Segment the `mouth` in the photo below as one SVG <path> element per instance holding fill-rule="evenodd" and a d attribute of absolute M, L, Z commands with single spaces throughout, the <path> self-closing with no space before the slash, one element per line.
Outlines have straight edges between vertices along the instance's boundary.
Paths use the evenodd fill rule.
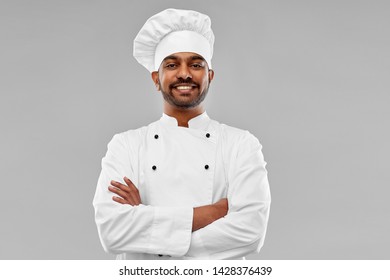
<path fill-rule="evenodd" d="M 174 88 L 177 88 L 175 89 L 182 90 L 189 90 L 193 88 L 192 86 L 178 86 Z"/>
<path fill-rule="evenodd" d="M 199 87 L 195 84 L 177 84 L 172 86 L 172 89 L 174 89 L 180 92 L 181 93 L 186 94 L 190 93 L 190 92 Z"/>

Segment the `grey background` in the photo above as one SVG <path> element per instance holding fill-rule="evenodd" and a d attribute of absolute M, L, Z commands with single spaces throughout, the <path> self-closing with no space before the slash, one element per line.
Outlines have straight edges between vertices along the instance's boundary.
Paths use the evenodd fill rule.
<path fill-rule="evenodd" d="M 390 72 L 389 1 L 152 1 L 37 1 L 0 0 L 0 7 L 0 95 L 1 160 L 0 231 L 0 259 L 112 259 L 101 248 L 93 218 L 92 199 L 107 143 L 115 133 L 146 125 L 161 116 L 161 98 L 154 88 L 147 71 L 132 58 L 132 40 L 147 18 L 163 9 L 171 7 L 193 9 L 208 14 L 211 18 L 216 40 L 213 64 L 216 75 L 207 100 L 207 111 L 212 118 L 250 131 L 260 139 L 267 162 L 273 202 L 266 242 L 260 254 L 251 257 L 263 259 L 390 259 L 389 188 L 390 177 L 389 166 Z"/>

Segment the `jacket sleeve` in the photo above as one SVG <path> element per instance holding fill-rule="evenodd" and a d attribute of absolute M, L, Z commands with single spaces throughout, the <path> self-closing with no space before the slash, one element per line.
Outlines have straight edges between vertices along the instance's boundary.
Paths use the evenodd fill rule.
<path fill-rule="evenodd" d="M 197 231 L 193 232 L 189 250 L 186 255 L 188 258 L 197 257 L 213 259 L 226 259 L 239 258 L 254 252 L 259 252 L 263 244 L 266 232 L 270 208 L 271 199 L 265 161 L 261 151 L 262 147 L 258 140 L 249 132 L 245 132 L 241 139 L 236 151 L 230 160 L 231 162 L 227 173 L 229 185 L 227 195 L 229 207 L 228 215 Z"/>
<path fill-rule="evenodd" d="M 192 207 L 156 207 L 145 205 L 131 206 L 127 204 L 120 204 L 111 200 L 115 194 L 108 191 L 111 179 L 123 183 L 123 177 L 126 176 L 136 184 L 137 180 L 134 170 L 136 164 L 131 164 L 138 161 L 136 152 L 130 145 L 128 139 L 137 142 L 137 137 L 127 137 L 130 135 L 116 134 L 108 145 L 108 149 L 106 154 L 102 161 L 102 169 L 98 181 L 95 195 L 93 200 L 93 204 L 95 211 L 95 219 L 100 239 L 104 250 L 109 253 L 118 254 L 125 252 L 156 254 L 161 254 L 175 256 L 183 256 L 188 250 L 191 238 L 193 211 Z M 136 142 L 134 146 L 138 146 Z"/>

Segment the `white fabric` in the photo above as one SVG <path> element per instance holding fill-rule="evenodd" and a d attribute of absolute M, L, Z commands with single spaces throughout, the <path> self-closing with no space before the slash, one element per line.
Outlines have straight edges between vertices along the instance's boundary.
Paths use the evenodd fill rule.
<path fill-rule="evenodd" d="M 189 121 L 189 128 L 178 127 L 175 119 L 164 114 L 160 120 L 145 127 L 115 135 L 109 144 L 107 153 L 102 162 L 102 169 L 98 182 L 93 204 L 95 208 L 95 217 L 101 242 L 106 251 L 118 255 L 117 259 L 237 259 L 260 250 L 264 242 L 270 207 L 270 192 L 264 160 L 258 140 L 249 132 L 223 125 L 211 119 L 204 113 Z M 223 198 L 228 198 L 229 212 L 225 217 L 199 230 L 192 232 L 193 207 L 217 202 Z M 124 176 L 130 178 L 140 191 L 142 204 L 138 206 L 123 205 L 112 201 L 113 194 L 107 190 L 110 180 L 122 181 Z M 157 166 L 154 171 L 151 166 Z"/>
<path fill-rule="evenodd" d="M 212 68 L 211 61 L 211 57 L 212 57 L 210 45 L 206 38 L 196 32 L 192 31 L 185 30 L 181 31 L 172 32 L 163 38 L 156 48 L 154 64 L 155 66 L 155 71 L 157 71 L 163 60 L 168 56 L 175 53 L 184 52 L 190 52 L 198 54 L 202 56 L 208 64 L 208 68 L 211 69 Z"/>
<path fill-rule="evenodd" d="M 171 9 L 167 9 L 154 15 L 147 20 L 134 39 L 133 48 L 133 55 L 138 62 L 151 72 L 158 70 L 162 60 L 168 55 L 179 52 L 194 52 L 204 57 L 210 69 L 211 67 L 211 60 L 213 53 L 213 47 L 215 38 L 211 26 L 211 20 L 207 15 L 191 10 Z M 157 47 L 163 42 L 164 44 L 163 51 L 166 55 L 161 60 L 161 54 L 157 60 L 155 56 Z M 171 33 L 176 33 L 170 39 Z M 169 50 L 170 52 L 164 51 Z"/>

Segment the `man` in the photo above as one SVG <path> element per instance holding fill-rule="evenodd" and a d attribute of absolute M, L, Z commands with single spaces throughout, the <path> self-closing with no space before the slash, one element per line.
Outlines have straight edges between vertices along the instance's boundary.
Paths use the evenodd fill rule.
<path fill-rule="evenodd" d="M 265 238 L 270 206 L 270 194 L 265 163 L 258 140 L 248 132 L 221 124 L 209 118 L 204 109 L 203 103 L 214 75 L 211 65 L 214 39 L 209 16 L 193 11 L 168 9 L 149 18 L 134 40 L 134 57 L 149 70 L 158 91 L 162 92 L 164 113 L 161 119 L 145 127 L 115 135 L 109 144 L 107 153 L 102 162 L 102 168 L 94 199 L 95 217 L 101 242 L 106 251 L 118 255 L 117 259 L 237 259 L 260 250 Z"/>

